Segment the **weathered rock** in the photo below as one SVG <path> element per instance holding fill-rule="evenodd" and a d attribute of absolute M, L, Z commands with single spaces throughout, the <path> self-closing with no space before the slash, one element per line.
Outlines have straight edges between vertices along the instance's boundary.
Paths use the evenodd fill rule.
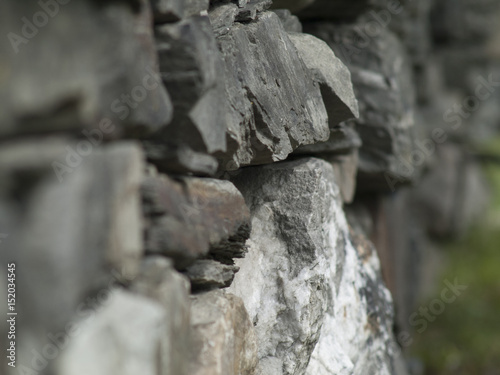
<path fill-rule="evenodd" d="M 279 9 L 283 8 L 290 9 L 290 11 L 295 12 L 299 11 L 305 8 L 316 1 L 317 0 L 274 0 L 273 2 L 273 6 L 271 6 L 275 9 Z"/>
<path fill-rule="evenodd" d="M 427 231 L 432 235 L 439 238 L 453 237 L 462 235 L 474 220 L 482 214 L 487 204 L 488 191 L 482 174 L 477 164 L 469 157 L 455 144 L 449 143 L 438 146 L 434 166 L 428 174 L 423 176 L 422 180 L 415 192 L 416 207 L 422 216 L 422 221 L 425 225 Z"/>
<path fill-rule="evenodd" d="M 311 374 L 336 374 L 333 369 L 346 369 L 340 374 L 371 373 L 371 368 L 381 369 L 379 373 L 391 373 L 393 357 L 388 349 L 392 343 L 392 315 L 391 299 L 380 278 L 378 261 L 375 250 L 361 258 L 351 243 L 332 166 L 325 161 L 310 158 L 259 167 L 246 168 L 233 180 L 242 192 L 252 212 L 252 233 L 248 242 L 249 252 L 245 258 L 236 262 L 240 269 L 228 291 L 242 297 L 256 331 L 261 374 L 280 372 L 269 372 L 279 367 L 283 374 L 302 374 L 307 370 Z"/>
<path fill-rule="evenodd" d="M 230 286 L 234 278 L 236 272 L 238 272 L 239 268 L 235 266 L 220 264 L 222 263 L 212 260 L 198 260 L 186 269 L 185 274 L 191 282 L 192 288 L 193 291 L 208 290 L 218 288 L 224 288 Z"/>
<path fill-rule="evenodd" d="M 57 333 L 64 330 L 64 326 L 86 298 L 94 295 L 105 287 L 111 279 L 109 271 L 113 270 L 115 281 L 127 282 L 137 274 L 142 253 L 142 220 L 139 189 L 142 178 L 143 162 L 139 147 L 133 143 L 119 143 L 94 150 L 92 154 L 80 157 L 75 150 L 88 150 L 83 144 L 59 138 L 48 138 L 43 141 L 19 141 L 4 145 L 0 151 L 0 178 L 3 182 L 0 191 L 0 213 L 0 226 L 9 233 L 8 241 L 3 241 L 0 262 L 17 262 L 17 286 L 19 314 L 24 317 L 18 327 L 20 336 L 19 356 L 20 363 L 31 363 L 30 349 L 39 350 L 47 332 Z M 66 174 L 56 174 L 55 163 L 68 163 Z"/>
<path fill-rule="evenodd" d="M 190 375 L 230 375 L 234 374 L 253 375 L 257 362 L 257 349 L 254 330 L 242 300 L 230 294 L 225 294 L 220 291 L 214 291 L 192 296 L 191 308 L 192 314 L 191 324 L 194 343 L 191 350 Z"/>
<path fill-rule="evenodd" d="M 163 307 L 167 319 L 161 324 L 166 328 L 162 337 L 161 358 L 161 374 L 167 375 L 171 374 L 182 375 L 189 375 L 188 364 L 186 360 L 186 354 L 191 350 L 190 319 L 189 280 L 173 269 L 171 261 L 162 257 L 151 256 L 146 258 L 142 266 L 140 274 L 132 286 L 132 290 L 159 302 Z"/>
<path fill-rule="evenodd" d="M 211 168 L 199 168 L 207 163 L 203 158 L 210 158 L 209 154 L 226 151 L 226 125 L 225 121 L 226 101 L 224 94 L 224 72 L 222 60 L 208 16 L 195 16 L 174 24 L 166 24 L 156 28 L 156 33 L 162 79 L 172 96 L 175 109 L 173 122 L 158 133 L 153 135 L 145 144 L 148 159 L 164 172 L 189 172 L 209 174 Z M 184 154 L 188 154 L 192 157 L 187 159 Z"/>
<path fill-rule="evenodd" d="M 300 147 L 294 152 L 297 154 L 307 154 L 311 155 L 326 154 L 346 154 L 352 152 L 352 151 L 361 147 L 362 143 L 361 139 L 355 129 L 355 125 L 354 121 L 349 121 L 342 123 L 332 129 L 329 138 L 326 142 L 320 142 L 310 145 Z"/>
<path fill-rule="evenodd" d="M 218 36 L 228 32 L 230 27 L 231 27 L 235 21 L 238 10 L 238 5 L 231 3 L 223 4 L 217 4 L 211 7 L 209 13 L 208 13 L 213 30 L 215 35 Z"/>
<path fill-rule="evenodd" d="M 184 17 L 185 9 L 185 1 L 179 0 L 150 0 L 152 7 L 154 18 L 155 23 L 162 23 L 175 22 L 180 20 Z"/>
<path fill-rule="evenodd" d="M 226 96 L 229 100 L 230 110 L 228 116 L 232 125 L 228 130 L 228 152 L 217 156 L 223 169 L 235 169 L 241 165 L 266 163 L 283 159 L 300 145 L 313 143 L 327 139 L 329 133 L 326 112 L 318 85 L 313 82 L 307 69 L 301 60 L 296 49 L 285 32 L 279 19 L 273 12 L 263 12 L 256 21 L 246 24 L 237 23 L 225 34 L 217 38 L 226 63 Z"/>
<path fill-rule="evenodd" d="M 290 39 L 297 49 L 300 56 L 311 73 L 314 81 L 318 83 L 327 111 L 330 128 L 337 126 L 343 121 L 359 116 L 358 104 L 354 94 L 351 79 L 351 74 L 345 65 L 335 55 L 329 46 L 323 41 L 309 34 L 295 33 L 289 33 Z"/>
<path fill-rule="evenodd" d="M 162 336 L 167 320 L 167 316 L 161 305 L 149 299 L 119 290 L 114 290 L 102 306 L 93 311 L 89 311 L 90 316 L 77 322 L 80 332 L 71 341 L 59 359 L 54 373 L 58 375 L 81 375 L 85 374 L 106 375 L 118 374 L 129 375 L 140 373 L 147 375 L 155 375 L 160 373 L 158 357 L 162 343 Z"/>
<path fill-rule="evenodd" d="M 143 143 L 147 157 L 159 170 L 175 174 L 192 174 L 198 176 L 212 176 L 217 171 L 218 165 L 216 158 L 205 153 L 194 151 L 184 144 L 176 145 L 152 140 L 150 141 L 144 141 Z"/>
<path fill-rule="evenodd" d="M 246 251 L 245 242 L 248 237 L 250 229 L 249 211 L 241 195 L 231 182 L 211 179 L 190 178 L 186 177 L 176 181 L 165 176 L 147 177 L 144 184 L 143 193 L 146 214 L 151 215 L 151 223 L 146 234 L 146 251 L 160 253 L 173 258 L 177 267 L 181 269 L 188 265 L 197 258 L 206 256 L 210 249 L 210 256 L 225 263 L 231 263 L 233 257 L 242 257 Z"/>
<path fill-rule="evenodd" d="M 321 157 L 330 162 L 334 168 L 335 180 L 338 184 L 341 197 L 344 203 L 350 203 L 353 201 L 356 190 L 356 180 L 359 158 L 358 151 L 357 149 L 346 155 L 337 155 L 333 156 L 329 155 L 321 155 Z"/>
<path fill-rule="evenodd" d="M 297 33 L 302 33 L 303 30 L 300 21 L 297 16 L 293 15 L 292 14 L 289 9 L 276 9 L 272 11 L 280 18 L 282 23 L 284 30 L 288 32 L 288 33 L 292 32 Z"/>
<path fill-rule="evenodd" d="M 356 128 L 363 142 L 360 152 L 359 189 L 368 190 L 388 190 L 390 185 L 387 181 L 388 177 L 398 180 L 401 184 L 410 182 L 418 175 L 414 171 L 412 155 L 414 148 L 413 130 L 414 120 L 414 95 L 410 68 L 405 57 L 405 52 L 399 41 L 392 33 L 385 29 L 372 38 L 366 38 L 358 24 L 350 24 L 339 26 L 329 23 L 320 23 L 316 24 L 308 24 L 307 31 L 325 40 L 350 70 L 355 93 L 359 104 L 360 117 L 356 122 Z"/>
<path fill-rule="evenodd" d="M 432 30 L 435 38 L 440 42 L 450 42 L 467 43 L 476 45 L 491 36 L 497 28 L 500 9 L 498 2 L 491 0 L 479 0 L 481 1 L 467 0 L 454 1 L 448 0 L 438 0 L 434 2 L 432 12 Z"/>
<path fill-rule="evenodd" d="M 255 20 L 258 14 L 268 9 L 272 5 L 272 0 L 249 0 L 246 4 L 240 8 L 236 17 L 236 21 L 243 22 L 247 22 Z"/>
<path fill-rule="evenodd" d="M 9 22 L 2 22 L 1 31 L 3 35 L 9 35 L 0 42 L 1 72 L 0 98 L 3 105 L 0 115 L 0 137 L 24 134 L 38 134 L 53 131 L 65 131 L 72 132 L 92 129 L 98 131 L 103 122 L 114 124 L 106 126 L 107 131 L 100 133 L 100 138 L 115 138 L 122 135 L 146 135 L 168 124 L 172 116 L 172 106 L 167 93 L 158 77 L 156 52 L 153 37 L 151 13 L 148 0 L 141 0 L 138 8 L 124 2 L 104 2 L 97 7 L 93 2 L 74 2 L 59 6 L 57 16 L 41 28 L 24 26 L 20 19 L 35 15 L 44 13 L 37 2 L 4 2 L 1 14 L 8 14 Z M 83 47 L 74 41 L 86 40 Z M 64 61 L 64 68 L 53 62 Z M 30 35 L 28 40 L 22 30 Z"/>

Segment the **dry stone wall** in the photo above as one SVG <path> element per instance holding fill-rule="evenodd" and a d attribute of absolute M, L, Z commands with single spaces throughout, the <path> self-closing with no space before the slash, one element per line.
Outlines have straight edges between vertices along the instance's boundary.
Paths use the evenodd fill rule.
<path fill-rule="evenodd" d="M 453 140 L 440 147 L 445 132 L 436 131 L 437 118 L 455 96 L 450 93 L 451 81 L 470 93 L 470 81 L 455 82 L 441 72 L 449 66 L 469 72 L 471 65 L 450 63 L 470 41 L 461 31 L 461 18 L 448 10 L 455 2 L 427 0 L 421 8 L 408 1 L 395 6 L 381 1 L 178 0 L 22 1 L 1 2 L 0 63 L 0 264 L 15 263 L 17 295 L 14 356 L 1 358 L 2 373 L 62 375 L 349 375 L 408 375 L 399 337 L 417 292 L 419 268 L 427 235 L 451 236 L 467 226 L 481 207 L 484 184 L 476 162 L 466 155 L 461 142 L 467 135 L 463 128 L 448 137 Z M 472 22 L 465 25 L 486 41 L 492 29 Z M 434 59 L 429 58 L 433 41 L 448 46 Z M 472 12 L 474 0 L 463 1 L 460 12 Z M 446 193 L 461 188 L 446 200 L 435 194 L 437 189 Z M 6 274 L 1 270 L 0 293 L 6 290 Z M 6 337 L 11 325 L 0 323 L 1 337 Z M 408 184 L 424 181 L 419 189 L 407 190 Z M 491 56 L 477 56 L 480 69 Z M 493 76 L 489 88 L 500 85 Z M 495 131 L 486 125 L 481 134 Z M 491 11 L 484 0 L 483 12 Z"/>

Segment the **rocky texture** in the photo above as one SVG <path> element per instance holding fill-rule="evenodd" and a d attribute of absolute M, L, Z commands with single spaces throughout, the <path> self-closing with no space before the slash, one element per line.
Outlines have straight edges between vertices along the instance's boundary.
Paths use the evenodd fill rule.
<path fill-rule="evenodd" d="M 239 191 L 228 181 L 185 177 L 177 181 L 162 175 L 148 177 L 143 184 L 143 198 L 145 205 L 145 214 L 150 218 L 146 234 L 146 248 L 147 252 L 163 254 L 173 258 L 177 267 L 181 269 L 193 262 L 196 258 L 206 256 L 210 252 L 210 256 L 225 263 L 232 263 L 232 258 L 241 257 L 245 254 L 245 241 L 250 231 L 249 212 Z"/>
<path fill-rule="evenodd" d="M 44 331 L 54 333 L 64 331 L 64 325 L 84 303 L 85 298 L 94 296 L 111 281 L 126 283 L 137 274 L 143 250 L 141 229 L 142 223 L 139 192 L 143 164 L 141 151 L 136 143 L 119 143 L 95 150 L 91 155 L 80 157 L 75 150 L 81 150 L 79 145 L 57 138 L 42 141 L 20 141 L 3 146 L 0 152 L 0 177 L 3 183 L 0 192 L 0 226 L 9 233 L 9 240 L 1 244 L 0 261 L 5 263 L 17 262 L 17 295 L 19 314 L 23 316 L 18 328 L 20 336 L 18 352 L 21 363 L 29 363 L 30 350 L 41 350 L 40 345 L 46 340 Z M 54 167 L 55 163 L 69 163 L 67 174 L 57 175 Z"/>
<path fill-rule="evenodd" d="M 185 10 L 185 2 L 181 0 L 150 0 L 154 16 L 154 21 L 157 23 L 177 22 L 183 18 Z"/>
<path fill-rule="evenodd" d="M 287 9 L 275 9 L 274 12 L 280 19 L 282 23 L 283 27 L 288 33 L 292 32 L 297 33 L 302 33 L 303 30 L 300 21 L 297 16 L 292 15 L 292 13 Z"/>
<path fill-rule="evenodd" d="M 248 22 L 256 20 L 257 15 L 270 7 L 272 3 L 272 0 L 249 0 L 242 7 L 241 5 L 236 17 L 236 21 L 243 22 Z"/>
<path fill-rule="evenodd" d="M 97 310 L 87 312 L 88 317 L 77 322 L 80 330 L 79 334 L 72 338 L 71 342 L 57 362 L 56 368 L 59 373 L 68 375 L 93 374 L 99 375 L 120 374 L 130 375 L 139 373 L 149 375 L 155 375 L 159 373 L 158 354 L 161 348 L 162 338 L 167 317 L 160 305 L 146 298 L 137 296 L 120 290 L 114 290 L 109 294 L 106 302 Z"/>
<path fill-rule="evenodd" d="M 205 175 L 213 174 L 217 166 L 210 154 L 226 151 L 225 99 L 223 90 L 224 74 L 221 55 L 218 49 L 208 16 L 197 16 L 175 23 L 158 26 L 155 31 L 157 42 L 162 80 L 171 94 L 175 109 L 173 122 L 158 133 L 149 138 L 146 147 L 148 157 L 160 170 L 179 173 L 188 172 Z"/>
<path fill-rule="evenodd" d="M 320 23 L 307 26 L 306 30 L 327 41 L 337 55 L 350 69 L 355 93 L 359 103 L 360 117 L 356 122 L 356 128 L 363 142 L 360 152 L 359 187 L 366 190 L 385 190 L 389 188 L 387 181 L 388 176 L 402 183 L 414 180 L 418 174 L 413 173 L 412 163 L 414 112 L 414 95 L 410 70 L 404 51 L 400 43 L 392 33 L 383 29 L 374 38 L 368 38 L 356 24 L 336 27 L 332 24 Z"/>
<path fill-rule="evenodd" d="M 498 25 L 499 7 L 497 2 L 493 0 L 483 0 L 479 1 L 467 0 L 463 0 L 456 2 L 449 0 L 436 0 L 433 7 L 431 21 L 432 19 L 434 36 L 440 43 L 447 42 L 456 42 L 476 44 L 480 41 L 487 39 L 495 30 Z"/>
<path fill-rule="evenodd" d="M 9 21 L 2 22 L 1 34 L 7 36 L 0 44 L 0 53 L 2 57 L 2 83 L 0 87 L 0 98 L 3 105 L 0 117 L 0 137 L 63 131 L 74 132 L 93 129 L 100 132 L 101 138 L 114 138 L 125 135 L 143 135 L 159 129 L 168 124 L 172 116 L 172 106 L 167 93 L 159 81 L 152 28 L 152 17 L 148 0 L 140 0 L 137 13 L 131 5 L 124 2 L 103 2 L 98 8 L 94 3 L 78 2 L 58 6 L 57 16 L 48 23 L 49 17 L 36 2 L 20 2 L 9 1 L 3 4 L 2 14 L 9 14 Z M 36 26 L 27 18 L 29 24 L 19 21 L 24 17 L 32 17 L 36 14 L 42 14 L 48 22 L 35 21 L 40 27 Z M 99 130 L 103 122 L 112 122 L 114 126 L 107 126 L 105 131 Z M 79 40 L 86 40 L 83 46 L 78 45 Z M 57 61 L 64 61 L 64 69 L 60 65 Z M 63 38 L 52 38 L 62 34 Z"/>
<path fill-rule="evenodd" d="M 192 297 L 192 318 L 191 322 L 195 344 L 191 350 L 190 375 L 227 375 L 232 374 L 253 375 L 257 362 L 257 348 L 254 329 L 246 311 L 242 300 L 235 296 L 217 291 L 213 291 Z"/>
<path fill-rule="evenodd" d="M 284 30 L 279 18 L 273 12 L 265 12 L 254 22 L 247 24 L 235 23 L 227 33 L 218 37 L 219 45 L 223 53 L 226 66 L 226 91 L 230 106 L 228 136 L 228 153 L 220 156 L 222 169 L 233 170 L 241 165 L 260 164 L 285 159 L 294 149 L 303 144 L 308 144 L 327 139 L 329 133 L 326 112 L 318 85 L 313 82 L 295 47 Z"/>
<path fill-rule="evenodd" d="M 302 374 L 306 371 L 312 374 L 332 374 L 341 369 L 346 373 L 369 373 L 373 367 L 382 373 L 390 373 L 395 360 L 388 348 L 392 345 L 391 323 L 392 319 L 391 299 L 388 292 L 380 283 L 378 259 L 372 248 L 364 249 L 351 242 L 332 168 L 327 162 L 317 159 L 308 158 L 290 162 L 284 162 L 268 166 L 248 168 L 233 180 L 242 192 L 252 212 L 252 232 L 248 242 L 249 251 L 245 259 L 236 262 L 240 269 L 228 291 L 243 298 L 257 334 L 261 374 Z"/>
<path fill-rule="evenodd" d="M 329 46 L 323 41 L 311 35 L 298 33 L 290 33 L 289 35 L 291 40 L 297 49 L 300 56 L 311 73 L 314 81 L 318 83 L 327 111 L 330 128 L 333 128 L 343 121 L 359 116 L 358 104 L 353 91 L 351 81 L 351 76 L 348 69 L 335 55 Z"/>
<path fill-rule="evenodd" d="M 427 281 L 435 262 L 428 260 L 433 238 L 462 234 L 483 205 L 484 187 L 477 160 L 498 161 L 497 155 L 469 156 L 464 150 L 470 144 L 498 133 L 498 76 L 491 63 L 499 51 L 491 34 L 495 8 L 493 0 L 425 0 L 401 3 L 382 0 L 275 0 L 274 6 L 288 9 L 268 11 L 270 0 L 109 0 L 82 2 L 1 0 L 3 38 L 0 46 L 0 263 L 17 262 L 17 368 L 11 371 L 44 375 L 88 374 L 341 375 L 406 375 L 392 331 L 411 330 L 410 316 L 415 310 L 423 272 Z M 479 77 L 494 81 L 480 89 L 478 109 L 456 112 L 475 99 Z M 5 300 L 5 269 L 0 269 L 0 299 Z M 422 179 L 421 187 L 398 190 L 404 184 Z M 385 286 L 392 292 L 399 318 L 394 325 L 392 300 Z M 11 370 L 2 356 L 0 374 Z M 5 337 L 7 321 L 1 321 L 0 334 Z M 417 88 L 418 100 L 414 107 L 412 88 Z M 197 178 L 216 175 L 227 180 Z M 143 182 L 141 213 L 139 184 Z M 150 164 L 143 164 L 143 149 Z"/>
<path fill-rule="evenodd" d="M 198 260 L 186 269 L 185 274 L 191 282 L 192 288 L 193 291 L 208 290 L 218 288 L 222 288 L 230 286 L 234 278 L 235 274 L 239 269 L 237 266 L 225 265 L 213 260 Z"/>
<path fill-rule="evenodd" d="M 185 353 L 189 352 L 192 346 L 192 342 L 190 326 L 190 318 L 189 281 L 183 276 L 174 270 L 171 261 L 162 257 L 150 256 L 145 259 L 142 265 L 140 274 L 132 286 L 132 290 L 154 300 L 162 305 L 167 318 L 161 323 L 165 330 L 163 334 L 160 355 L 160 364 L 161 374 L 165 375 L 172 374 L 189 375 L 188 363 L 184 359 Z"/>

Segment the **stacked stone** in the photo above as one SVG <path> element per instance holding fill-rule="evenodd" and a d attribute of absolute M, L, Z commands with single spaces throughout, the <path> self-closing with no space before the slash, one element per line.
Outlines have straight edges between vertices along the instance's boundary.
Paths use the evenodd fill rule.
<path fill-rule="evenodd" d="M 431 43 L 427 14 L 413 10 L 399 23 L 400 7 L 387 7 L 380 1 L 276 1 L 272 10 L 270 0 L 204 0 L 8 1 L 0 3 L 0 13 L 9 15 L 0 26 L 4 37 L 0 43 L 0 261 L 16 264 L 18 323 L 16 369 L 0 361 L 5 373 L 69 374 L 264 375 L 407 374 L 393 333 L 394 315 L 392 297 L 381 276 L 381 259 L 385 279 L 402 310 L 409 305 L 407 289 L 395 289 L 396 280 L 408 285 L 410 223 L 404 207 L 420 196 L 428 205 L 434 196 L 423 188 L 416 194 L 397 193 L 390 201 L 387 194 L 420 178 L 412 158 L 421 135 L 433 132 L 418 121 L 436 112 L 430 69 L 425 69 Z M 401 253 L 397 259 L 388 229 L 397 231 Z M 455 174 L 461 163 L 452 157 Z M 436 159 L 448 168 L 446 156 Z M 1 322 L 2 338 L 8 328 Z M 381 24 L 374 30 L 373 17 Z M 424 79 L 412 79 L 418 71 Z"/>

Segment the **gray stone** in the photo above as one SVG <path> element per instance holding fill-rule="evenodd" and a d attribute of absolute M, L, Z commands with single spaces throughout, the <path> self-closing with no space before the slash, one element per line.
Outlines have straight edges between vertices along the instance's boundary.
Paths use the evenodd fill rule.
<path fill-rule="evenodd" d="M 162 23 L 175 22 L 180 20 L 184 17 L 185 9 L 185 1 L 181 0 L 150 0 L 152 7 L 154 18 L 155 23 Z"/>
<path fill-rule="evenodd" d="M 352 118 L 359 117 L 358 104 L 353 91 L 350 72 L 340 59 L 337 58 L 331 48 L 323 41 L 309 34 L 295 33 L 289 33 L 290 39 L 298 50 L 300 56 L 311 73 L 314 81 L 318 83 L 327 111 L 330 128 L 338 126 L 341 122 Z"/>
<path fill-rule="evenodd" d="M 185 15 L 183 16 L 187 17 L 198 16 L 209 9 L 210 0 L 184 0 L 185 6 Z"/>
<path fill-rule="evenodd" d="M 302 33 L 302 25 L 299 20 L 297 16 L 293 15 L 292 14 L 289 9 L 274 9 L 273 11 L 280 19 L 282 23 L 283 27 L 288 33 L 293 32 L 298 33 Z"/>
<path fill-rule="evenodd" d="M 148 177 L 144 183 L 143 194 L 146 214 L 151 217 L 149 226 L 146 233 L 146 248 L 149 252 L 160 253 L 173 258 L 177 267 L 181 269 L 193 262 L 196 258 L 206 256 L 210 249 L 210 256 L 229 265 L 234 257 L 242 257 L 246 251 L 245 242 L 250 231 L 249 212 L 240 193 L 231 182 L 211 179 L 190 178 L 186 177 L 176 181 L 165 176 Z"/>
<path fill-rule="evenodd" d="M 91 316 L 76 322 L 80 329 L 79 334 L 74 337 L 58 359 L 55 372 L 56 375 L 85 375 L 89 374 L 102 375 L 110 375 L 117 374 L 130 375 L 139 373 L 147 375 L 156 375 L 160 373 L 158 357 L 162 343 L 162 336 L 167 320 L 167 316 L 161 305 L 149 299 L 120 290 L 114 290 L 103 305 L 90 312 Z"/>
<path fill-rule="evenodd" d="M 190 174 L 203 177 L 208 176 L 213 176 L 217 170 L 219 165 L 216 158 L 203 152 L 196 152 L 187 146 L 182 144 L 178 145 L 168 144 L 152 141 L 143 141 L 143 143 L 148 160 L 156 166 L 160 170 L 175 174 Z"/>
<path fill-rule="evenodd" d="M 389 12 L 389 9 L 393 9 L 393 16 L 401 12 L 401 8 L 405 7 L 410 0 L 400 0 L 396 2 L 392 2 L 385 0 L 308 0 L 293 0 L 292 3 L 299 3 L 301 6 L 296 8 L 297 15 L 303 20 L 333 20 L 339 22 L 346 22 L 353 21 L 359 16 L 368 11 L 385 11 Z M 280 0 L 275 3 L 280 6 L 287 0 Z M 302 7 L 302 4 L 307 5 Z"/>
<path fill-rule="evenodd" d="M 208 13 L 212 27 L 216 36 L 219 36 L 223 34 L 227 33 L 232 26 L 235 21 L 238 10 L 238 6 L 232 3 L 222 4 L 217 4 L 211 7 L 209 13 Z"/>
<path fill-rule="evenodd" d="M 317 0 L 274 0 L 272 8 L 277 9 L 285 8 L 291 10 L 289 11 L 295 12 L 299 11 L 305 8 L 315 2 Z"/>
<path fill-rule="evenodd" d="M 33 38 L 25 39 L 21 31 L 23 17 L 31 17 L 41 10 L 37 2 L 3 2 L 1 14 L 9 14 L 9 22 L 2 22 L 0 33 L 7 36 L 0 43 L 2 85 L 0 87 L 0 97 L 3 107 L 0 116 L 0 138 L 15 135 L 39 134 L 54 131 L 79 132 L 92 130 L 99 134 L 99 139 L 110 139 L 122 136 L 140 136 L 149 134 L 168 124 L 172 117 L 172 107 L 169 97 L 158 76 L 156 51 L 153 39 L 152 18 L 149 1 L 141 0 L 135 12 L 127 2 L 105 2 L 98 7 L 88 2 L 75 2 L 60 6 L 56 17 L 44 27 L 31 32 Z M 64 61 L 63 67 L 54 61 Z M 85 41 L 83 48 L 77 41 Z"/>
<path fill-rule="evenodd" d="M 256 331 L 261 374 L 281 366 L 282 374 L 368 374 L 372 368 L 379 369 L 379 373 L 396 374 L 391 370 L 394 359 L 392 329 L 392 308 L 390 295 L 382 283 L 377 255 L 373 248 L 362 253 L 351 241 L 348 227 L 344 215 L 333 168 L 327 161 L 311 158 L 258 167 L 245 168 L 234 180 L 249 205 L 252 215 L 252 233 L 248 241 L 249 249 L 247 256 L 235 263 L 241 268 L 227 291 L 242 297 Z"/>
<path fill-rule="evenodd" d="M 329 133 L 326 112 L 318 85 L 313 82 L 310 75 L 285 31 L 278 17 L 273 12 L 263 12 L 256 21 L 246 24 L 236 23 L 229 32 L 218 38 L 219 45 L 223 53 L 226 65 L 226 96 L 229 100 L 230 110 L 228 123 L 233 123 L 228 130 L 228 152 L 218 156 L 222 170 L 237 169 L 240 165 L 259 164 L 282 160 L 300 145 L 313 143 L 327 139 Z"/>
<path fill-rule="evenodd" d="M 247 22 L 254 21 L 258 14 L 268 9 L 272 5 L 272 0 L 249 0 L 246 4 L 240 8 L 236 17 L 236 21 L 243 22 Z"/>
<path fill-rule="evenodd" d="M 253 375 L 257 362 L 257 349 L 254 330 L 242 300 L 230 294 L 225 294 L 220 291 L 214 291 L 192 296 L 192 315 L 191 323 L 194 342 L 191 350 L 190 375 Z"/>
<path fill-rule="evenodd" d="M 461 236 L 474 221 L 484 213 L 488 198 L 488 189 L 481 171 L 477 164 L 457 145 L 450 142 L 449 143 L 438 146 L 433 167 L 428 174 L 424 175 L 421 182 L 415 192 L 416 206 L 428 233 L 438 238 L 445 238 Z"/>
<path fill-rule="evenodd" d="M 417 176 L 416 169 L 411 156 L 414 149 L 414 105 L 415 101 L 410 68 L 402 45 L 390 31 L 383 29 L 374 38 L 367 38 L 358 24 L 349 24 L 338 26 L 331 23 L 310 24 L 306 30 L 326 41 L 350 70 L 355 93 L 359 104 L 360 117 L 356 122 L 356 128 L 363 142 L 360 152 L 360 164 L 358 189 L 388 191 L 391 184 L 387 179 L 396 180 L 401 184 L 413 181 Z"/>
<path fill-rule="evenodd" d="M 88 299 L 106 291 L 112 281 L 126 283 L 137 274 L 143 251 L 142 242 L 142 218 L 139 189 L 144 166 L 140 149 L 135 143 L 118 143 L 102 148 L 97 148 L 88 156 L 79 156 L 74 150 L 82 149 L 72 140 L 48 137 L 44 140 L 11 142 L 3 146 L 0 152 L 0 176 L 2 183 L 0 190 L 0 211 L 8 215 L 0 215 L 0 226 L 9 234 L 8 241 L 3 241 L 0 262 L 5 263 L 15 262 L 17 266 L 18 313 L 23 316 L 19 325 L 18 362 L 26 365 L 31 363 L 33 350 L 40 351 L 47 339 L 46 333 L 65 333 L 65 325 L 78 310 L 89 304 Z M 66 173 L 58 176 L 54 169 L 55 163 L 68 163 Z"/>
<path fill-rule="evenodd" d="M 341 197 L 344 203 L 350 203 L 353 201 L 356 190 L 356 181 L 359 157 L 357 149 L 346 155 L 322 156 L 323 158 L 331 163 L 334 169 L 335 179 L 338 183 Z"/>
<path fill-rule="evenodd" d="M 189 280 L 173 269 L 171 260 L 157 256 L 149 256 L 143 262 L 140 275 L 133 283 L 132 290 L 161 303 L 165 312 L 166 318 L 162 325 L 165 329 L 162 339 L 161 356 L 161 374 L 166 375 L 172 374 L 181 375 L 189 375 L 186 355 L 191 349 L 192 344 L 190 330 L 190 319 Z"/>
<path fill-rule="evenodd" d="M 327 154 L 346 154 L 351 152 L 356 149 L 360 148 L 362 144 L 361 138 L 355 129 L 355 125 L 354 121 L 346 121 L 331 129 L 330 138 L 325 142 L 320 142 L 310 145 L 300 147 L 294 152 L 297 154 L 306 154 L 310 155 Z"/>
<path fill-rule="evenodd" d="M 149 138 L 145 144 L 148 159 L 164 172 L 188 172 L 210 174 L 211 169 L 204 167 L 213 152 L 226 152 L 226 124 L 225 120 L 226 106 L 226 99 L 224 95 L 224 72 L 222 58 L 217 46 L 208 15 L 192 17 L 177 23 L 163 25 L 156 28 L 156 33 L 162 79 L 171 94 L 175 109 L 173 122 Z M 185 158 L 187 153 L 192 158 Z"/>
<path fill-rule="evenodd" d="M 189 279 L 191 282 L 192 290 L 195 291 L 206 290 L 218 288 L 224 288 L 230 286 L 234 278 L 235 273 L 238 272 L 239 268 L 235 266 L 220 264 L 222 263 L 212 260 L 197 260 L 195 263 L 188 267 L 184 273 Z"/>

